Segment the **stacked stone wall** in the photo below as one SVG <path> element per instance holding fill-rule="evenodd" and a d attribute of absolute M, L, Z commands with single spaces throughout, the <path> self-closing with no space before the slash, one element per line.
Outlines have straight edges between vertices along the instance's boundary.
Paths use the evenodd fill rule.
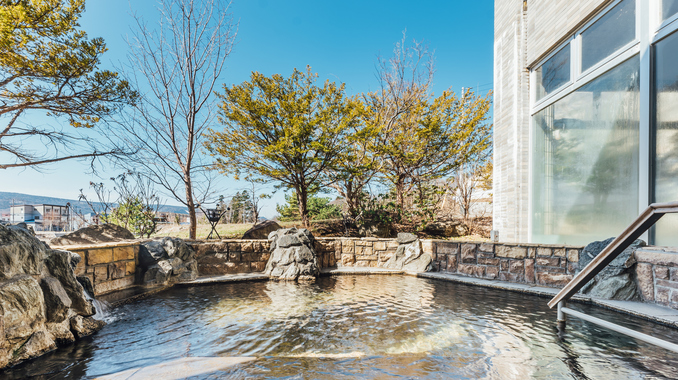
<path fill-rule="evenodd" d="M 78 254 L 82 259 L 78 264 L 75 271 L 77 276 L 88 276 L 93 285 L 95 296 L 130 287 L 135 284 L 135 275 L 138 262 L 139 244 L 126 242 L 122 244 L 107 244 L 87 246 L 68 247 L 67 250 Z"/>
<path fill-rule="evenodd" d="M 652 302 L 678 309 L 678 254 L 673 247 L 671 250 L 663 248 L 646 247 L 635 251 L 635 257 L 637 262 L 636 271 L 636 277 L 641 295 L 646 302 Z"/>
<path fill-rule="evenodd" d="M 270 256 L 270 243 L 265 240 L 235 240 L 203 241 L 192 241 L 188 243 L 195 249 L 196 259 L 198 262 L 198 272 L 202 275 L 234 274 L 240 273 L 263 272 Z"/>
<path fill-rule="evenodd" d="M 560 288 L 570 281 L 578 269 L 579 257 L 584 247 L 572 246 L 477 242 L 469 242 L 423 239 L 421 243 L 423 252 L 431 256 L 433 271 L 486 279 L 521 283 Z M 76 253 L 82 258 L 76 269 L 76 275 L 90 277 L 96 296 L 136 285 L 135 274 L 138 265 L 139 243 L 127 243 L 60 247 Z M 213 275 L 263 272 L 270 256 L 270 243 L 265 240 L 247 240 L 232 239 L 213 241 L 187 241 L 195 251 L 200 276 Z M 644 301 L 656 303 L 678 309 L 678 253 L 666 248 L 646 247 L 636 251 L 636 279 Z M 348 267 L 384 267 L 386 262 L 393 256 L 399 245 L 394 239 L 358 238 L 317 238 L 314 247 L 318 256 L 318 263 L 321 268 Z"/>
<path fill-rule="evenodd" d="M 435 271 L 459 274 L 480 278 L 540 285 L 552 287 L 562 287 L 570 281 L 577 270 L 579 257 L 582 247 L 550 245 L 515 244 L 456 242 L 437 240 L 428 240 L 423 242 L 424 251 L 432 255 Z"/>

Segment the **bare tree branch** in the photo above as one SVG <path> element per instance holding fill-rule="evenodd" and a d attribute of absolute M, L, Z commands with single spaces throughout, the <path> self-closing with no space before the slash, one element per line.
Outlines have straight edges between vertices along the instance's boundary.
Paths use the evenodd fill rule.
<path fill-rule="evenodd" d="M 149 28 L 145 20 L 137 16 L 132 38 L 127 41 L 130 47 L 130 63 L 126 71 L 129 80 L 144 91 L 140 100 L 131 112 L 126 113 L 114 130 L 110 140 L 118 146 L 133 147 L 137 154 L 127 159 L 117 161 L 122 166 L 140 172 L 188 208 L 190 220 L 190 237 L 195 239 L 197 222 L 196 211 L 197 205 L 206 202 L 212 194 L 211 189 L 215 173 L 208 170 L 211 166 L 200 150 L 206 129 L 214 123 L 216 106 L 213 91 L 223 70 L 225 61 L 232 49 L 237 32 L 237 26 L 228 12 L 230 4 L 217 0 L 160 0 L 161 19 L 156 30 Z"/>

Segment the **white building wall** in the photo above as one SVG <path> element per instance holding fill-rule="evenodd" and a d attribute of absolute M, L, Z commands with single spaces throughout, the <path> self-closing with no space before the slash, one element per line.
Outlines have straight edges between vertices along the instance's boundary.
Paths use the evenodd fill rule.
<path fill-rule="evenodd" d="M 499 232 L 499 240 L 507 242 L 525 242 L 529 241 L 530 161 L 530 98 L 529 69 L 553 49 L 562 43 L 601 9 L 611 2 L 607 0 L 495 0 L 494 74 L 494 176 L 493 229 Z"/>

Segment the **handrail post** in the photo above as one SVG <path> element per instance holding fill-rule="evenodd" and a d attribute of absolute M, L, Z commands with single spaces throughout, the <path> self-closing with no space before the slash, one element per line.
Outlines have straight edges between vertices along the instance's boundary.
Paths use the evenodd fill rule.
<path fill-rule="evenodd" d="M 566 316 L 562 309 L 562 308 L 566 307 L 566 302 L 567 301 L 563 300 L 558 302 L 557 307 L 557 326 L 559 334 L 564 334 L 566 325 Z"/>

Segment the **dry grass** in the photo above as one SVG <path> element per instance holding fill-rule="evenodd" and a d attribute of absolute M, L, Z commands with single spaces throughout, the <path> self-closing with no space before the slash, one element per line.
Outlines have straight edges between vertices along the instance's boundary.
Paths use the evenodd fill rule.
<path fill-rule="evenodd" d="M 220 237 L 224 239 L 237 239 L 241 238 L 243 234 L 254 225 L 250 223 L 245 224 L 221 224 L 217 225 L 217 231 Z M 152 237 L 161 237 L 168 236 L 186 239 L 189 237 L 189 225 L 185 225 L 167 224 L 160 227 L 159 231 L 155 233 Z M 196 234 L 197 239 L 206 239 L 211 230 L 211 226 L 208 224 L 198 224 Z M 283 228 L 287 228 L 295 226 L 295 222 L 278 222 Z"/>

